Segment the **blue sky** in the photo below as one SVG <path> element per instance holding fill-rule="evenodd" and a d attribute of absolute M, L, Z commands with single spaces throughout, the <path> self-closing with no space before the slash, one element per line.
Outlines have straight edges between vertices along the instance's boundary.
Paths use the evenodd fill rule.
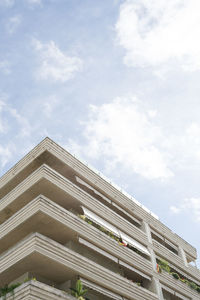
<path fill-rule="evenodd" d="M 200 104 L 200 44 L 199 40 L 200 28 L 200 4 L 198 0 L 185 1 L 181 0 L 150 0 L 100 0 L 0 0 L 0 175 L 4 174 L 8 169 L 46 136 L 48 136 L 98 169 L 159 216 L 163 222 L 197 248 L 200 254 L 199 230 L 200 226 L 200 120 L 199 116 Z"/>

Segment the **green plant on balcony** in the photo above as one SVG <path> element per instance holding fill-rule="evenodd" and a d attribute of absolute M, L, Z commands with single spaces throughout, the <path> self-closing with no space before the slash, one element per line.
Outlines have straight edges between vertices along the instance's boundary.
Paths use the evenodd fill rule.
<path fill-rule="evenodd" d="M 86 222 L 99 230 L 107 235 L 113 239 L 118 242 L 119 245 L 126 247 L 130 249 L 140 255 L 143 256 L 143 253 L 138 250 L 138 249 L 129 244 L 124 243 L 121 238 L 120 238 L 113 233 L 102 226 L 101 226 L 85 216 L 86 215 L 78 215 L 80 218 Z"/>
<path fill-rule="evenodd" d="M 8 285 L 7 284 L 1 288 L 0 289 L 0 297 L 3 297 L 3 299 L 6 299 L 6 295 L 9 293 L 12 293 L 10 294 L 14 295 L 14 290 L 22 284 L 28 281 L 32 280 L 36 280 L 36 278 L 26 278 L 23 282 L 19 283 L 19 282 L 14 284 Z"/>
<path fill-rule="evenodd" d="M 200 287 L 198 285 L 196 289 L 199 294 L 200 292 Z"/>
<path fill-rule="evenodd" d="M 137 286 L 142 286 L 141 282 L 135 282 Z"/>
<path fill-rule="evenodd" d="M 182 282 L 186 284 L 192 289 L 196 290 L 199 294 L 200 292 L 200 286 L 199 286 L 195 283 L 191 281 L 190 281 L 181 275 L 173 271 L 168 264 L 168 262 L 160 259 L 157 264 L 157 272 L 161 273 L 161 270 L 163 270 L 167 272 L 171 275 L 176 279 L 181 281 Z"/>
<path fill-rule="evenodd" d="M 3 286 L 5 287 L 0 288 L 0 297 L 3 297 L 3 299 L 6 299 L 6 295 L 9 293 L 13 293 L 11 294 L 14 295 L 14 289 L 21 285 L 21 283 L 14 283 L 16 284 L 8 285 Z"/>
<path fill-rule="evenodd" d="M 88 218 L 84 215 L 78 215 L 81 219 L 85 221 L 89 224 L 96 228 L 110 237 L 118 242 L 120 241 L 120 238 L 114 234 L 110 231 L 109 231 L 104 227 L 94 222 L 90 219 Z"/>
<path fill-rule="evenodd" d="M 180 276 L 179 280 L 184 283 L 188 284 L 188 280 L 184 278 L 181 278 Z"/>
<path fill-rule="evenodd" d="M 197 290 L 197 286 L 194 282 L 190 282 L 189 280 L 188 284 L 191 288 Z"/>
<path fill-rule="evenodd" d="M 143 284 L 141 280 L 141 282 L 137 282 L 127 277 L 124 277 L 127 279 L 131 282 L 137 285 L 138 286 L 143 287 Z"/>
<path fill-rule="evenodd" d="M 180 279 L 180 277 L 177 273 L 173 272 L 169 273 L 176 279 L 178 279 L 176 280 Z"/>
<path fill-rule="evenodd" d="M 89 300 L 89 299 L 84 297 L 87 292 L 87 289 L 84 289 L 81 280 L 77 280 L 75 288 L 71 288 L 71 292 L 72 296 L 76 297 L 79 300 Z"/>
<path fill-rule="evenodd" d="M 158 261 L 158 264 L 161 270 L 163 270 L 169 273 L 170 273 L 170 266 L 169 266 L 167 261 L 161 259 L 161 260 Z"/>
<path fill-rule="evenodd" d="M 131 249 L 131 250 L 140 255 L 143 256 L 142 252 L 140 251 L 136 248 L 129 244 L 127 244 L 127 248 Z"/>
<path fill-rule="evenodd" d="M 99 230 L 105 233 L 107 233 L 107 230 L 102 226 L 101 225 L 99 229 L 101 229 Z"/>

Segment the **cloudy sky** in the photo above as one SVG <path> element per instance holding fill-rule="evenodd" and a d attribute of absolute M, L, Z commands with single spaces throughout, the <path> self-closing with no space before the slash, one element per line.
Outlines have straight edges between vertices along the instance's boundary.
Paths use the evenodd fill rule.
<path fill-rule="evenodd" d="M 197 248 L 200 255 L 200 81 L 200 0 L 112 0 L 0 0 L 0 175 L 4 174 L 9 168 L 45 137 L 48 136 L 95 167 L 159 216 L 163 222 Z"/>

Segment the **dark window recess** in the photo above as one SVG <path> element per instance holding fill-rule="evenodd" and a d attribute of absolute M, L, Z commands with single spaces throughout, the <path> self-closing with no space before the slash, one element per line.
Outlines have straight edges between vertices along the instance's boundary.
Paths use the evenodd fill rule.
<path fill-rule="evenodd" d="M 141 229 L 141 220 L 138 220 L 136 217 L 132 216 L 122 208 L 113 202 L 106 196 L 102 194 L 103 193 L 96 190 L 96 189 L 81 179 L 79 177 L 75 176 L 76 181 L 74 183 L 78 186 L 83 190 L 89 194 L 93 197 L 98 200 L 103 204 L 108 207 L 115 212 L 124 219 L 136 227 Z"/>
<path fill-rule="evenodd" d="M 178 251 L 175 247 L 177 246 L 174 246 L 174 247 L 170 245 L 168 241 L 164 239 L 164 237 L 158 235 L 153 232 L 151 232 L 152 238 L 154 240 L 158 242 L 172 252 L 177 255 L 178 255 Z"/>

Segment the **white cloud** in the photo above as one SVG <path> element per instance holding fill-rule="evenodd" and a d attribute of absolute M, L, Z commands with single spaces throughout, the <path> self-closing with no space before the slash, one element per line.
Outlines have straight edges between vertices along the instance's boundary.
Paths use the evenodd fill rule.
<path fill-rule="evenodd" d="M 17 29 L 21 23 L 21 16 L 17 15 L 15 16 L 14 16 L 8 19 L 8 20 L 6 24 L 6 28 L 9 34 L 13 34 Z"/>
<path fill-rule="evenodd" d="M 177 214 L 183 212 L 188 213 L 194 217 L 194 219 L 196 222 L 200 222 L 200 198 L 192 198 L 185 199 L 183 203 L 178 206 L 171 206 L 170 209 L 172 213 Z"/>
<path fill-rule="evenodd" d="M 2 144 L 2 140 L 1 138 L 0 145 L 0 172 L 12 157 L 14 148 L 12 144 L 11 146 L 11 143 L 6 144 Z M 3 117 L 7 108 L 6 102 L 5 101 L 4 96 L 1 96 L 0 99 L 0 136 L 5 135 L 7 132 L 8 128 L 7 123 Z"/>
<path fill-rule="evenodd" d="M 4 147 L 0 145 L 0 162 L 1 168 L 5 168 L 4 167 L 12 157 L 13 149 L 11 146 L 12 145 L 6 145 L 8 146 Z"/>
<path fill-rule="evenodd" d="M 0 61 L 0 71 L 7 75 L 11 73 L 10 64 L 7 60 L 2 60 L 4 61 Z"/>
<path fill-rule="evenodd" d="M 18 135 L 18 136 L 23 137 L 28 137 L 30 136 L 33 129 L 33 125 L 31 126 L 28 120 L 19 113 L 16 109 L 9 106 L 8 105 L 7 110 L 12 117 L 16 120 L 20 127 L 20 129 Z"/>
<path fill-rule="evenodd" d="M 107 166 L 114 168 L 118 163 L 123 168 L 141 175 L 148 179 L 159 179 L 168 178 L 173 175 L 167 164 L 167 158 L 164 152 L 159 149 L 159 142 L 163 139 L 161 130 L 154 124 L 153 119 L 157 113 L 154 111 L 145 111 L 144 108 L 140 108 L 140 103 L 134 99 L 128 99 L 116 98 L 113 102 L 97 106 L 90 106 L 90 115 L 88 121 L 83 126 L 83 130 L 86 141 L 86 145 L 81 147 L 81 152 L 84 152 L 86 156 L 97 159 L 101 157 L 102 160 L 106 159 Z M 78 150 L 80 155 L 80 149 L 72 140 L 69 146 L 72 149 Z"/>
<path fill-rule="evenodd" d="M 13 0 L 0 0 L 0 5 L 9 7 L 13 6 L 15 1 Z"/>
<path fill-rule="evenodd" d="M 38 40 L 34 40 L 33 43 L 35 49 L 39 54 L 40 65 L 37 72 L 36 76 L 40 78 L 40 79 L 47 80 L 49 79 L 55 81 L 65 82 L 74 77 L 75 72 L 80 71 L 82 68 L 82 62 L 80 58 L 76 57 L 69 56 L 60 50 L 56 44 L 52 41 L 48 43 L 42 43 Z"/>
<path fill-rule="evenodd" d="M 42 4 L 42 1 L 40 0 L 25 0 L 30 4 Z"/>
<path fill-rule="evenodd" d="M 0 0 L 0 6 L 12 7 L 15 3 L 15 0 Z M 42 4 L 42 0 L 25 0 L 26 2 L 32 5 L 33 3 L 33 5 L 37 4 L 41 5 Z"/>
<path fill-rule="evenodd" d="M 31 8 L 39 6 L 41 7 L 43 3 L 42 4 L 42 0 L 25 0 L 26 2 Z"/>
<path fill-rule="evenodd" d="M 5 104 L 3 100 L 0 99 L 0 133 L 5 133 L 7 130 L 5 123 L 2 117 L 2 113 L 4 109 Z"/>
<path fill-rule="evenodd" d="M 53 114 L 56 108 L 57 108 L 61 101 L 60 100 L 60 99 L 55 96 L 51 96 L 49 97 L 47 98 L 49 99 L 45 99 L 45 100 L 42 106 L 43 106 L 43 111 L 45 115 L 49 118 L 52 116 L 52 112 Z"/>
<path fill-rule="evenodd" d="M 163 65 L 168 65 L 167 69 L 175 63 L 180 65 L 184 70 L 191 71 L 200 70 L 200 17 L 199 19 L 200 4 L 200 0 L 192 0 L 188 1 L 184 0 L 151 0 L 127 0 L 120 6 L 120 15 L 116 25 L 116 28 L 119 44 L 126 49 L 126 54 L 124 60 L 127 65 L 145 67 L 145 66 L 162 67 L 165 72 L 167 70 Z"/>
<path fill-rule="evenodd" d="M 174 206 L 170 206 L 170 211 L 174 214 L 179 214 L 181 212 L 181 208 Z"/>
<path fill-rule="evenodd" d="M 187 126 L 182 134 L 182 136 L 178 138 L 176 137 L 175 136 L 174 141 L 176 138 L 176 142 L 174 146 L 177 150 L 179 146 L 179 153 L 181 150 L 182 154 L 182 159 L 181 163 L 185 162 L 186 164 L 187 160 L 190 164 L 200 161 L 200 123 L 193 122 Z"/>
<path fill-rule="evenodd" d="M 0 95 L 0 174 L 4 168 L 15 156 L 19 156 L 24 150 L 27 146 L 27 144 L 33 133 L 35 129 L 35 124 L 30 124 L 28 120 L 16 109 L 9 103 L 8 99 L 9 99 L 8 95 Z M 15 144 L 22 145 L 16 149 Z"/>
<path fill-rule="evenodd" d="M 0 133 L 3 134 L 7 133 L 11 128 L 11 124 L 18 127 L 18 132 L 17 137 L 26 137 L 30 136 L 33 129 L 33 126 L 31 126 L 28 120 L 23 116 L 14 108 L 9 104 L 7 100 L 7 96 L 0 96 Z"/>

